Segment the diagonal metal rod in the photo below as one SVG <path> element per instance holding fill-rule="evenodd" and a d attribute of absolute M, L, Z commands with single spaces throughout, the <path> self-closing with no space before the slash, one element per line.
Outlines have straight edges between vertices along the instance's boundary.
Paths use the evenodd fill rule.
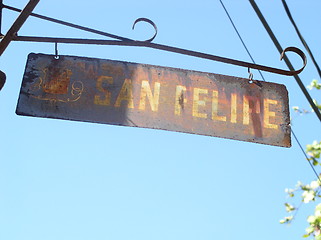
<path fill-rule="evenodd" d="M 20 14 L 11 27 L 7 33 L 3 38 L 0 43 L 0 56 L 1 56 L 17 33 L 22 26 L 26 20 L 30 15 L 33 10 L 39 2 L 41 0 L 30 0 L 23 10 L 22 10 Z"/>
<path fill-rule="evenodd" d="M 116 39 L 124 41 L 134 41 L 131 39 L 127 38 L 112 34 L 94 29 L 82 26 L 64 21 L 57 19 L 34 13 L 32 13 L 29 15 L 43 20 L 44 20 L 52 22 L 63 25 L 77 29 L 89 32 L 100 35 Z M 3 8 L 17 12 L 21 12 L 21 9 L 16 8 L 11 6 L 5 5 L 3 5 Z"/>
<path fill-rule="evenodd" d="M 148 41 L 124 41 L 112 40 L 90 39 L 66 38 L 33 37 L 31 36 L 18 36 L 14 38 L 14 41 L 37 42 L 63 43 L 76 44 L 87 44 L 106 45 L 129 46 L 144 47 L 156 49 L 171 52 L 177 53 L 190 56 L 206 59 L 244 67 L 266 71 L 278 74 L 287 75 L 289 76 L 300 73 L 306 65 L 306 59 L 304 53 L 300 50 L 296 48 L 292 47 L 287 48 L 283 51 L 281 55 L 281 59 L 285 56 L 284 53 L 288 51 L 292 51 L 298 54 L 302 58 L 304 65 L 300 70 L 294 70 L 290 71 L 256 64 L 222 57 L 205 53 L 194 51 L 184 49 L 165 45 L 160 44 L 152 43 Z"/>
<path fill-rule="evenodd" d="M 253 8 L 269 35 L 276 47 L 280 53 L 282 52 L 282 48 L 279 42 L 274 34 L 271 29 L 260 10 L 254 0 L 249 0 L 249 1 Z M 321 113 L 320 111 L 313 101 L 313 100 L 298 75 L 293 75 L 295 79 L 301 90 L 310 104 L 320 121 L 321 121 Z M 285 62 L 290 70 L 292 71 L 294 70 L 293 66 L 288 58 L 285 56 L 284 58 Z"/>

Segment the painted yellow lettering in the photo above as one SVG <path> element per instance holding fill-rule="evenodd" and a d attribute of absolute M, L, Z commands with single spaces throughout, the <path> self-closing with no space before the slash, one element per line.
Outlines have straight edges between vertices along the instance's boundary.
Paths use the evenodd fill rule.
<path fill-rule="evenodd" d="M 208 94 L 208 90 L 207 89 L 195 88 L 194 87 L 193 96 L 193 104 L 192 115 L 195 117 L 203 118 L 207 118 L 207 114 L 205 113 L 200 113 L 199 111 L 199 107 L 205 107 L 206 103 L 206 101 L 204 100 L 200 100 L 200 94 Z"/>
<path fill-rule="evenodd" d="M 230 119 L 231 123 L 237 123 L 237 94 L 233 93 L 231 95 L 231 121 Z"/>
<path fill-rule="evenodd" d="M 110 105 L 111 93 L 106 89 L 103 86 L 104 82 L 106 84 L 111 84 L 113 83 L 113 79 L 112 77 L 104 76 L 99 76 L 97 80 L 96 86 L 98 91 L 104 94 L 102 95 L 104 96 L 98 94 L 94 96 L 94 104 L 101 105 L 106 105 L 106 106 Z"/>
<path fill-rule="evenodd" d="M 218 91 L 213 90 L 215 91 L 213 91 L 212 106 L 212 120 L 225 121 L 226 121 L 226 116 L 218 116 Z"/>
<path fill-rule="evenodd" d="M 127 104 L 128 108 L 134 108 L 133 94 L 133 90 L 132 81 L 131 79 L 125 79 L 124 83 L 123 84 L 119 94 L 115 103 L 115 107 L 120 107 L 122 102 L 125 101 L 127 101 Z"/>
<path fill-rule="evenodd" d="M 264 127 L 267 128 L 278 129 L 278 125 L 270 123 L 270 117 L 274 117 L 276 116 L 275 112 L 270 111 L 269 106 L 270 104 L 277 105 L 278 103 L 278 101 L 270 99 L 264 99 Z"/>
<path fill-rule="evenodd" d="M 151 90 L 150 85 L 148 81 L 144 80 L 145 81 L 142 81 L 141 91 L 139 107 L 140 110 L 145 110 L 146 101 L 146 97 L 147 97 L 150 103 L 151 110 L 155 112 L 156 111 L 158 111 L 159 102 L 160 88 L 160 84 L 159 82 L 155 82 L 154 85 L 154 96 Z"/>

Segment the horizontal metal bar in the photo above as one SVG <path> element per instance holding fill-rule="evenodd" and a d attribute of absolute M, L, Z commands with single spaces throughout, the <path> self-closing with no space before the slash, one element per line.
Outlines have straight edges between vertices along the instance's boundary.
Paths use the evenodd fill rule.
<path fill-rule="evenodd" d="M 49 42 L 53 43 L 58 42 L 58 43 L 81 44 L 109 45 L 126 46 L 131 46 L 152 48 L 169 52 L 172 52 L 195 57 L 216 61 L 222 62 L 239 66 L 265 71 L 283 75 L 292 76 L 300 73 L 304 68 L 306 64 L 306 58 L 303 52 L 297 48 L 291 47 L 285 49 L 281 55 L 281 60 L 283 57 L 285 52 L 292 51 L 298 54 L 303 59 L 304 66 L 298 70 L 291 71 L 274 68 L 247 62 L 226 58 L 218 56 L 195 51 L 188 50 L 180 48 L 164 45 L 153 43 L 146 41 L 122 41 L 112 40 L 90 39 L 64 38 L 35 37 L 29 36 L 19 36 L 14 39 L 16 41 L 41 42 Z"/>

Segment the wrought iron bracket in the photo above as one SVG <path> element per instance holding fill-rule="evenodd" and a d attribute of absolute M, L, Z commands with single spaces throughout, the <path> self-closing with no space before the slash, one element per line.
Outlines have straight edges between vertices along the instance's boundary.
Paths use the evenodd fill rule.
<path fill-rule="evenodd" d="M 70 27 L 93 33 L 115 39 L 117 40 L 86 39 L 72 38 L 53 38 L 45 37 L 23 36 L 18 36 L 16 35 L 12 37 L 12 41 L 44 42 L 74 44 L 87 44 L 106 45 L 129 46 L 152 48 L 164 51 L 170 52 L 216 61 L 248 68 L 260 70 L 282 75 L 293 76 L 298 74 L 303 71 L 307 63 L 306 55 L 299 49 L 295 47 L 288 47 L 284 49 L 281 55 L 281 60 L 282 60 L 286 52 L 293 52 L 299 55 L 303 61 L 303 65 L 300 69 L 292 71 L 275 68 L 271 67 L 237 60 L 199 52 L 180 48 L 171 46 L 154 43 L 152 43 L 157 34 L 157 25 L 149 19 L 145 18 L 140 18 L 135 21 L 133 25 L 133 29 L 138 22 L 146 22 L 152 25 L 155 30 L 154 36 L 144 41 L 139 41 L 94 29 L 82 26 L 34 13 L 30 13 L 30 16 L 64 25 Z M 22 10 L 2 4 L 1 7 L 16 12 L 21 12 Z M 0 50 L 2 43 L 5 39 L 5 36 L 0 43 Z M 40 0 L 32 0 L 35 2 Z"/>

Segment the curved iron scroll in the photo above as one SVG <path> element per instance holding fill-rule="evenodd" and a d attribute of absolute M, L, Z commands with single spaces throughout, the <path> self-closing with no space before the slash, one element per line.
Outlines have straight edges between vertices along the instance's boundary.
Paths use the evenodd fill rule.
<path fill-rule="evenodd" d="M 145 42 L 149 42 L 153 41 L 156 36 L 158 32 L 158 30 L 156 24 L 154 22 L 147 18 L 139 18 L 137 19 L 136 19 L 132 27 L 133 31 L 135 27 L 135 26 L 137 23 L 142 21 L 146 22 L 150 24 L 154 27 L 155 33 L 150 39 L 145 40 Z"/>

